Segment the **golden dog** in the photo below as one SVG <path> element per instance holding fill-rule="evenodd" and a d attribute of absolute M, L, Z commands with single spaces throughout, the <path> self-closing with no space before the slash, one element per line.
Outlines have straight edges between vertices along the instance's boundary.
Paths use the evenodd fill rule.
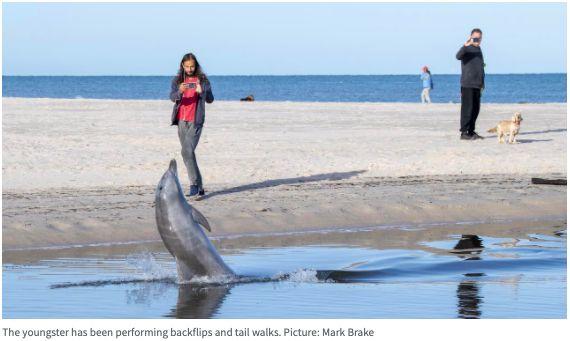
<path fill-rule="evenodd" d="M 497 133 L 498 137 L 499 143 L 504 143 L 503 136 L 509 135 L 509 143 L 516 143 L 516 136 L 519 132 L 522 120 L 522 116 L 519 112 L 515 112 L 511 120 L 500 121 L 497 126 L 493 128 L 488 130 L 489 133 Z"/>

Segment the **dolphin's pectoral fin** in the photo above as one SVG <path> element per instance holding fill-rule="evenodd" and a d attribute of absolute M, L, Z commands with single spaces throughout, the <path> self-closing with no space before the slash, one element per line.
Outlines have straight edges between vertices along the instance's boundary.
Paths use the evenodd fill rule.
<path fill-rule="evenodd" d="M 211 232 L 211 228 L 206 218 L 204 217 L 202 213 L 200 213 L 197 209 L 193 208 L 192 209 L 192 216 L 195 221 L 206 229 L 210 232 Z"/>

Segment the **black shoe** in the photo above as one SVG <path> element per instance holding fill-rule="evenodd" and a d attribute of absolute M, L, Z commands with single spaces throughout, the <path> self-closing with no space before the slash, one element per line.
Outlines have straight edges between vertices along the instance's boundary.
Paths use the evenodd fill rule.
<path fill-rule="evenodd" d="M 197 185 L 191 185 L 190 187 L 189 194 L 187 196 L 193 197 L 199 194 L 199 189 Z"/>
<path fill-rule="evenodd" d="M 466 133 L 462 133 L 460 137 L 461 140 L 473 140 L 475 139 L 473 135 Z"/>
<path fill-rule="evenodd" d="M 472 132 L 471 135 L 473 138 L 474 139 L 483 139 L 485 138 L 481 136 L 475 132 Z"/>
<path fill-rule="evenodd" d="M 205 191 L 202 189 L 200 189 L 198 193 L 194 198 L 196 201 L 199 201 L 205 198 Z"/>

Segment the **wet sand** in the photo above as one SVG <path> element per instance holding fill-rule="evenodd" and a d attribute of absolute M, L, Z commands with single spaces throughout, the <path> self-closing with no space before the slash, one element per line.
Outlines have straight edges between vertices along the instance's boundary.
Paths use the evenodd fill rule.
<path fill-rule="evenodd" d="M 246 187 L 213 187 L 207 199 L 192 203 L 208 218 L 213 229 L 212 236 L 311 230 L 323 228 L 340 228 L 385 225 L 401 225 L 450 222 L 488 222 L 509 220 L 566 219 L 566 188 L 559 186 L 538 186 L 530 184 L 530 177 L 490 175 L 486 176 L 460 176 L 342 179 L 320 179 L 299 181 L 287 180 L 280 184 L 262 184 Z M 148 186 L 132 186 L 116 188 L 63 189 L 3 195 L 3 249 L 42 247 L 46 246 L 160 240 L 155 223 L 153 201 L 155 188 Z"/>
<path fill-rule="evenodd" d="M 480 133 L 519 109 L 525 118 L 518 145 L 499 145 L 495 138 L 472 142 L 459 141 L 457 129 L 459 106 L 455 104 L 422 105 L 394 103 L 253 103 L 219 102 L 209 106 L 207 122 L 198 150 L 198 156 L 208 194 L 205 200 L 193 203 L 211 222 L 214 237 L 250 233 L 267 233 L 334 228 L 455 222 L 483 222 L 566 219 L 566 186 L 540 186 L 529 184 L 532 176 L 566 178 L 566 104 L 506 104 L 484 105 L 479 119 Z M 175 128 L 168 126 L 170 103 L 162 101 L 66 100 L 4 98 L 3 103 L 3 249 L 159 240 L 154 219 L 154 189 L 170 158 L 176 158 L 182 166 Z M 188 184 L 183 167 L 179 167 L 184 188 Z"/>
<path fill-rule="evenodd" d="M 437 254 L 449 255 L 449 250 L 430 247 L 429 242 L 448 240 L 451 236 L 472 235 L 505 239 L 503 247 L 515 247 L 519 240 L 526 239 L 531 235 L 552 236 L 561 237 L 567 228 L 566 219 L 541 219 L 507 220 L 484 223 L 436 223 L 376 226 L 377 227 L 331 228 L 290 232 L 272 232 L 246 233 L 212 237 L 213 244 L 224 255 L 238 253 L 255 248 L 271 248 L 309 246 L 319 245 L 356 247 L 379 250 L 397 249 L 406 250 L 421 250 Z M 3 255 L 3 263 L 14 264 L 33 264 L 46 259 L 104 258 L 109 256 L 122 257 L 126 255 L 164 253 L 168 252 L 161 240 L 144 242 L 100 244 L 80 247 L 52 247 L 32 249 L 17 249 L 5 251 Z"/>

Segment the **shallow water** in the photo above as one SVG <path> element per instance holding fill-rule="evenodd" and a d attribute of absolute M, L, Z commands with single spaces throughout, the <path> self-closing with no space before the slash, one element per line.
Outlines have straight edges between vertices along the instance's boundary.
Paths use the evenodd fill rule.
<path fill-rule="evenodd" d="M 211 278 L 184 285 L 177 284 L 174 260 L 159 243 L 60 250 L 42 254 L 38 260 L 24 251 L 17 257 L 5 252 L 3 268 L 3 318 L 350 318 L 566 318 L 566 226 L 557 226 L 550 228 L 525 229 L 510 236 L 453 234 L 440 238 L 429 238 L 435 228 L 419 229 L 415 233 L 425 233 L 425 240 L 413 243 L 413 247 L 385 247 L 373 241 L 386 235 L 386 231 L 374 228 L 339 231 L 298 233 L 290 236 L 250 236 L 238 238 L 219 239 L 215 242 L 227 263 L 242 277 L 238 282 L 211 283 Z M 259 244 L 272 245 L 268 247 L 244 247 Z"/>

